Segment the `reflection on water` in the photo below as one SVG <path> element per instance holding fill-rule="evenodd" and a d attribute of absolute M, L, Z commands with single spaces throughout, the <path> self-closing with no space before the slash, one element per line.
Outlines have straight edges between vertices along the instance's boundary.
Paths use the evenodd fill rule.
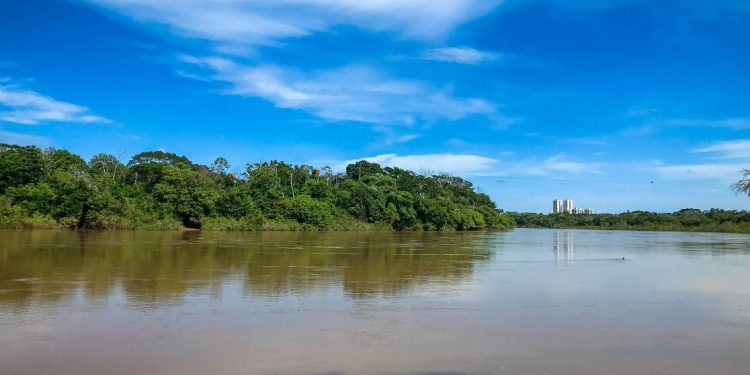
<path fill-rule="evenodd" d="M 223 233 L 0 231 L 0 374 L 267 374 L 364 374 L 368 375 L 465 374 L 741 374 L 750 364 L 750 235 L 562 230 L 517 230 L 505 233 Z"/>
<path fill-rule="evenodd" d="M 104 297 L 120 288 L 130 299 L 156 303 L 178 300 L 188 293 L 198 290 L 219 291 L 226 281 L 241 281 L 247 294 L 271 297 L 289 293 L 303 293 L 341 286 L 352 298 L 363 298 L 374 295 L 398 295 L 421 283 L 457 283 L 469 276 L 476 262 L 487 262 L 491 254 L 487 236 L 453 236 L 446 238 L 434 234 L 350 233 L 322 234 L 300 233 L 224 233 L 96 232 L 86 233 L 46 231 L 34 232 L 3 232 L 0 248 L 0 307 L 24 306 L 32 302 L 57 302 L 81 291 L 88 298 Z"/>
<path fill-rule="evenodd" d="M 558 230 L 554 232 L 554 250 L 555 260 L 559 263 L 566 263 L 573 259 L 574 251 L 575 248 L 574 243 L 574 238 L 575 232 L 567 230 Z"/>

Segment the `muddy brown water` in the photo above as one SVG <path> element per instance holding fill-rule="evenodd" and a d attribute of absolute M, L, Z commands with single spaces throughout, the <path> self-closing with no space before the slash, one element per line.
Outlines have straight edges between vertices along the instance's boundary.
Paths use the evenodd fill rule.
<path fill-rule="evenodd" d="M 750 235 L 519 229 L 503 233 L 227 233 L 0 231 L 0 374 L 374 374 L 747 374 L 750 368 Z"/>

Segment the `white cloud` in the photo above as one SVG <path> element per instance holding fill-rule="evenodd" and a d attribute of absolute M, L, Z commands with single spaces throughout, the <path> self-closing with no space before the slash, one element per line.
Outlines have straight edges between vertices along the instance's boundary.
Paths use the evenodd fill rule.
<path fill-rule="evenodd" d="M 648 136 L 656 133 L 668 128 L 680 127 L 699 128 L 719 128 L 733 130 L 743 130 L 750 129 L 750 118 L 742 117 L 734 117 L 736 118 L 713 119 L 676 119 L 656 120 L 639 125 L 627 128 L 619 133 L 624 136 L 635 137 Z M 658 110 L 641 110 L 631 111 L 627 117 L 647 117 Z"/>
<path fill-rule="evenodd" d="M 284 39 L 304 36 L 329 30 L 339 25 L 349 25 L 372 31 L 396 32 L 404 38 L 431 39 L 443 37 L 459 24 L 487 13 L 499 4 L 501 0 L 442 0 L 438 1 L 422 0 L 84 0 L 125 15 L 139 22 L 168 26 L 175 33 L 182 36 L 209 40 L 224 48 L 233 48 L 247 44 L 274 45 Z"/>
<path fill-rule="evenodd" d="M 700 127 L 725 128 L 735 130 L 741 130 L 750 129 L 750 118 L 736 117 L 738 118 L 714 119 L 673 119 L 665 121 L 665 125 L 687 127 Z"/>
<path fill-rule="evenodd" d="M 631 118 L 638 117 L 642 117 L 650 115 L 654 113 L 659 112 L 659 109 L 653 108 L 641 108 L 637 109 L 629 110 L 625 117 Z"/>
<path fill-rule="evenodd" d="M 474 115 L 485 116 L 499 129 L 519 121 L 498 115 L 494 105 L 481 98 L 461 98 L 454 95 L 451 89 L 420 81 L 391 77 L 383 68 L 356 64 L 313 71 L 303 70 L 271 63 L 251 64 L 227 56 L 252 54 L 255 60 L 263 58 L 256 46 L 285 46 L 289 39 L 327 32 L 335 33 L 339 26 L 351 26 L 371 32 L 384 32 L 401 39 L 440 40 L 460 24 L 487 13 L 499 5 L 501 0 L 166 0 L 81 0 L 143 24 L 149 24 L 183 37 L 207 40 L 213 48 L 212 57 L 202 58 L 183 56 L 183 61 L 193 65 L 192 69 L 181 66 L 175 69 L 176 74 L 186 78 L 217 81 L 227 84 L 223 94 L 262 98 L 281 108 L 301 110 L 330 121 L 353 121 L 381 125 L 403 125 L 424 124 L 440 120 L 455 120 Z M 464 47 L 432 50 L 435 58 L 449 58 L 460 62 L 473 63 L 494 58 L 493 54 Z M 404 142 L 414 139 L 408 137 L 390 142 Z M 205 68 L 202 72 L 195 71 L 195 65 Z"/>
<path fill-rule="evenodd" d="M 263 98 L 282 108 L 303 110 L 325 119 L 335 121 L 354 121 L 378 124 L 389 124 L 411 125 L 418 122 L 442 119 L 454 120 L 473 115 L 482 115 L 493 118 L 497 117 L 494 106 L 480 98 L 456 98 L 449 91 L 430 86 L 424 82 L 392 78 L 379 70 L 368 66 L 354 65 L 328 70 L 304 73 L 293 69 L 273 65 L 251 66 L 241 65 L 227 59 L 218 57 L 199 58 L 183 55 L 183 61 L 206 69 L 213 80 L 228 83 L 227 94 Z"/>
<path fill-rule="evenodd" d="M 696 153 L 713 153 L 717 154 L 722 158 L 732 159 L 743 158 L 750 158 L 750 140 L 737 140 L 731 141 L 717 142 L 709 146 L 692 150 Z"/>
<path fill-rule="evenodd" d="M 40 145 L 48 145 L 52 143 L 50 139 L 43 137 L 26 134 L 16 133 L 12 132 L 0 131 L 0 143 L 16 144 L 25 145 L 29 144 Z"/>
<path fill-rule="evenodd" d="M 112 123 L 109 119 L 91 113 L 88 108 L 74 104 L 57 100 L 34 91 L 22 89 L 15 85 L 0 83 L 0 122 L 7 122 L 30 125 L 34 125 L 46 122 L 106 123 Z"/>
<path fill-rule="evenodd" d="M 402 135 L 395 139 L 394 143 L 405 143 L 411 141 L 420 137 L 420 135 L 418 134 L 404 134 L 406 135 Z"/>
<path fill-rule="evenodd" d="M 725 164 L 717 163 L 710 163 L 706 164 L 693 164 L 671 165 L 655 167 L 654 170 L 663 177 L 670 180 L 707 180 L 736 181 L 740 176 L 740 172 L 743 168 L 747 168 L 747 164 L 741 164 L 729 163 Z"/>
<path fill-rule="evenodd" d="M 336 169 L 341 170 L 348 164 L 361 160 L 378 163 L 382 166 L 398 167 L 418 172 L 424 171 L 435 172 L 444 172 L 464 177 L 517 176 L 521 175 L 528 176 L 561 176 L 573 174 L 601 174 L 601 164 L 577 162 L 572 161 L 563 155 L 557 155 L 540 161 L 534 160 L 505 161 L 491 157 L 469 154 L 436 153 L 434 154 L 408 155 L 386 154 L 349 160 L 334 164 Z"/>
<path fill-rule="evenodd" d="M 570 161 L 565 155 L 556 155 L 546 160 L 541 164 L 540 169 L 544 171 L 572 173 L 601 173 L 597 164 Z"/>
<path fill-rule="evenodd" d="M 442 154 L 403 155 L 391 154 L 384 154 L 375 156 L 349 160 L 336 166 L 339 170 L 344 169 L 346 165 L 362 160 L 377 163 L 384 167 L 397 167 L 417 172 L 426 171 L 438 173 L 443 172 L 463 176 L 480 174 L 483 172 L 491 171 L 498 161 L 492 158 L 477 155 L 465 154 Z"/>
<path fill-rule="evenodd" d="M 640 137 L 649 136 L 657 132 L 658 128 L 654 126 L 649 124 L 637 126 L 626 128 L 618 134 L 628 137 Z"/>
<path fill-rule="evenodd" d="M 498 172 L 491 175 L 502 176 L 525 175 L 530 176 L 564 176 L 570 174 L 603 174 L 602 169 L 603 165 L 600 163 L 589 163 L 570 160 L 565 154 L 559 154 L 542 160 L 530 159 L 504 163 L 498 166 Z"/>
<path fill-rule="evenodd" d="M 461 47 L 448 47 L 428 49 L 423 53 L 422 58 L 428 60 L 447 62 L 451 62 L 463 64 L 471 64 L 473 65 L 488 62 L 497 61 L 503 56 L 497 53 L 481 51 L 468 47 Z"/>

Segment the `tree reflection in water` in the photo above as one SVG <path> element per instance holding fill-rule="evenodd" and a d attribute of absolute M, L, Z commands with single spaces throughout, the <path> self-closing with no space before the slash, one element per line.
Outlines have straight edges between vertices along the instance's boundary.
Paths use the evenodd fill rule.
<path fill-rule="evenodd" d="M 397 295 L 425 283 L 458 283 L 470 277 L 477 262 L 486 262 L 490 259 L 489 233 L 448 233 L 333 232 L 328 233 L 280 232 L 236 233 L 206 232 L 82 232 L 60 231 L 4 231 L 0 239 L 0 305 L 22 307 L 31 303 L 56 303 L 80 294 L 90 300 L 103 299 L 120 289 L 130 301 L 159 305 L 177 303 L 192 291 L 219 295 L 226 282 L 242 282 L 248 295 L 267 297 L 340 288 L 350 297 L 359 299 L 387 295 Z"/>

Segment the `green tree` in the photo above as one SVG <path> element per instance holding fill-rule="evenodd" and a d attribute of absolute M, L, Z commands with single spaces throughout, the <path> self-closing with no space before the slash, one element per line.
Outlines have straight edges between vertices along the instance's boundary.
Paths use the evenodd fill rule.
<path fill-rule="evenodd" d="M 13 205 L 10 198 L 4 196 L 0 196 L 0 228 L 12 227 L 16 223 L 22 221 L 26 213 L 22 208 L 17 206 Z"/>
<path fill-rule="evenodd" d="M 44 171 L 44 161 L 42 151 L 38 148 L 34 146 L 21 146 L 4 144 L 0 144 L 0 193 L 4 192 L 8 187 L 23 185 L 36 182 L 42 178 Z"/>
<path fill-rule="evenodd" d="M 346 170 L 346 174 L 347 178 L 351 179 L 356 181 L 368 176 L 376 175 L 384 173 L 379 164 L 362 160 L 356 162 L 352 164 L 347 165 Z"/>
<path fill-rule="evenodd" d="M 209 168 L 212 173 L 217 174 L 225 174 L 228 169 L 229 169 L 230 165 L 228 161 L 224 158 L 222 157 L 218 157 L 212 164 L 210 168 Z"/>
<path fill-rule="evenodd" d="M 356 218 L 369 223 L 390 222 L 393 218 L 386 210 L 385 195 L 379 190 L 360 181 L 350 181 L 344 189 L 348 190 L 348 194 L 342 196 L 344 200 L 339 202 L 342 207 L 346 209 Z"/>
<path fill-rule="evenodd" d="M 51 176 L 57 171 L 62 171 L 70 173 L 74 175 L 80 175 L 88 171 L 88 165 L 80 156 L 73 154 L 66 150 L 60 150 L 51 148 L 44 151 L 44 157 L 46 165 L 47 174 Z"/>
<path fill-rule="evenodd" d="M 411 193 L 404 191 L 392 192 L 387 198 L 388 206 L 393 208 L 391 209 L 395 211 L 395 219 L 392 224 L 397 229 L 406 229 L 415 227 L 419 223 L 413 195 Z"/>
<path fill-rule="evenodd" d="M 173 209 L 174 214 L 179 218 L 185 227 L 194 228 L 200 228 L 202 217 L 210 215 L 217 198 L 216 187 L 208 177 L 198 173 L 185 165 L 169 166 L 164 169 L 164 174 L 160 182 L 153 186 L 154 195 L 157 201 Z"/>
<path fill-rule="evenodd" d="M 329 183 L 322 179 L 308 179 L 302 189 L 302 193 L 310 196 L 317 199 L 329 202 L 333 202 L 336 196 L 334 187 Z"/>
<path fill-rule="evenodd" d="M 261 216 L 260 211 L 254 202 L 248 185 L 244 184 L 223 189 L 219 191 L 216 206 L 216 215 L 223 217 L 228 217 L 237 219 L 244 218 L 256 218 Z"/>
<path fill-rule="evenodd" d="M 732 186 L 734 191 L 739 194 L 746 194 L 750 197 L 750 169 L 743 169 L 743 178 L 736 183 Z"/>
<path fill-rule="evenodd" d="M 218 158 L 209 166 L 195 164 L 185 157 L 161 151 L 150 151 L 137 154 L 125 166 L 113 155 L 97 154 L 87 163 L 77 155 L 64 150 L 49 149 L 44 151 L 32 146 L 0 145 L 0 226 L 20 226 L 32 219 L 47 225 L 51 222 L 68 227 L 95 228 L 135 228 L 143 226 L 156 228 L 199 227 L 206 221 L 211 228 L 234 229 L 251 229 L 261 227 L 268 218 L 267 228 L 353 228 L 390 226 L 396 229 L 448 229 L 471 230 L 486 228 L 510 228 L 514 223 L 487 196 L 478 192 L 471 183 L 458 177 L 442 174 L 428 176 L 393 167 L 382 168 L 376 163 L 361 161 L 348 165 L 345 173 L 334 173 L 329 167 L 314 175 L 310 165 L 294 165 L 275 160 L 247 165 L 246 173 L 238 177 L 227 173 L 230 164 L 223 158 Z M 721 212 L 691 213 L 654 218 L 643 213 L 590 219 L 587 224 L 598 220 L 605 225 L 643 225 L 653 220 L 669 221 L 670 225 L 700 226 L 720 221 L 728 229 L 740 216 Z M 580 225 L 584 221 L 567 215 L 555 225 Z M 528 218 L 527 222 L 538 221 L 544 226 L 553 219 L 542 216 Z"/>
<path fill-rule="evenodd" d="M 285 218 L 294 220 L 302 224 L 307 224 L 316 228 L 323 228 L 333 223 L 334 217 L 334 213 L 333 206 L 327 202 L 316 200 L 309 196 L 305 195 L 296 195 L 298 196 L 284 198 L 279 203 L 279 215 Z"/>
<path fill-rule="evenodd" d="M 127 172 L 127 167 L 120 162 L 115 156 L 107 154 L 102 154 L 100 153 L 91 158 L 88 164 L 90 173 L 94 175 L 108 176 L 113 182 L 120 181 Z"/>
<path fill-rule="evenodd" d="M 148 151 L 134 155 L 128 163 L 130 178 L 132 182 L 144 182 L 151 186 L 159 182 L 163 175 L 165 169 L 169 166 L 183 166 L 191 168 L 195 167 L 188 158 L 172 153 L 160 151 Z"/>

